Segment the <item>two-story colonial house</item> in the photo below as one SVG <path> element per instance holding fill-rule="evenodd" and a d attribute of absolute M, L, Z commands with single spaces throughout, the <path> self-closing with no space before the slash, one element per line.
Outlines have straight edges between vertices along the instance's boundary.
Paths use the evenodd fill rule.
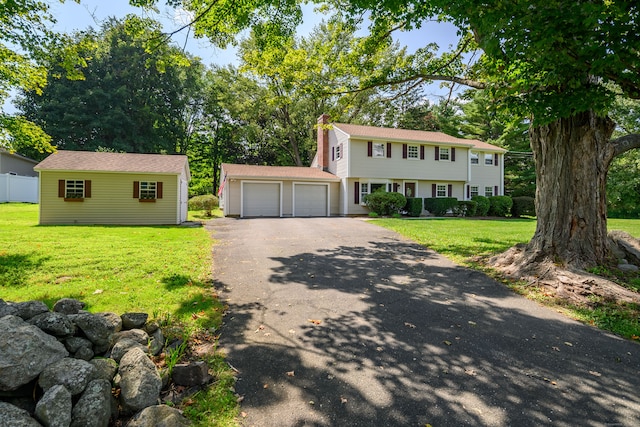
<path fill-rule="evenodd" d="M 506 150 L 481 141 L 456 138 L 442 133 L 335 123 L 329 123 L 328 115 L 322 115 L 318 120 L 317 152 L 310 168 L 257 166 L 222 164 L 224 180 L 220 194 L 225 215 L 245 217 L 252 216 L 300 216 L 361 215 L 369 213 L 364 204 L 364 197 L 376 190 L 400 192 L 409 197 L 455 197 L 461 200 L 467 200 L 476 195 L 491 196 L 504 194 L 504 180 L 503 157 Z"/>

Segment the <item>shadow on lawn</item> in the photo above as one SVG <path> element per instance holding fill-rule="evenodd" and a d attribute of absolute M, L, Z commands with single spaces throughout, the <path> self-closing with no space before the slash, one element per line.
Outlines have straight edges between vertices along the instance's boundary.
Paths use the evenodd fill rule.
<path fill-rule="evenodd" d="M 0 287 L 4 286 L 9 287 L 17 287 L 24 286 L 32 273 L 43 265 L 50 257 L 38 257 L 35 252 L 28 254 L 0 254 Z"/>
<path fill-rule="evenodd" d="M 229 360 L 242 372 L 237 391 L 246 397 L 242 408 L 250 414 L 252 409 L 285 403 L 290 395 L 301 395 L 308 406 L 282 416 L 281 425 L 320 426 L 501 425 L 629 425 L 640 421 L 640 407 L 637 345 L 544 312 L 533 314 L 538 308 L 477 271 L 462 269 L 438 258 L 418 245 L 404 242 L 375 242 L 362 246 L 341 246 L 336 249 L 269 258 L 277 263 L 268 282 L 278 286 L 260 302 L 231 304 L 223 340 L 234 345 Z M 286 321 L 290 305 L 303 296 L 311 298 L 313 308 L 324 314 L 320 324 L 305 322 L 297 325 L 299 336 L 281 336 L 277 343 L 247 341 L 247 331 L 271 318 L 271 325 Z M 272 419 L 262 425 L 278 425 Z M 219 283 L 222 288 L 236 283 Z M 287 376 L 287 371 L 295 371 L 295 376 Z"/>

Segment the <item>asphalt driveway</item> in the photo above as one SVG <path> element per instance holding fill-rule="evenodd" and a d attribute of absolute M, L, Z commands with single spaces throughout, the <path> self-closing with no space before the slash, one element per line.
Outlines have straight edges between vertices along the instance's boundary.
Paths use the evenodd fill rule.
<path fill-rule="evenodd" d="M 242 397 L 242 424 L 248 426 L 455 426 L 466 425 L 499 426 L 640 426 L 640 346 L 568 319 L 519 296 L 479 272 L 461 268 L 442 257 L 387 230 L 358 219 L 340 218 L 306 219 L 218 219 L 208 224 L 218 244 L 214 246 L 214 278 L 230 308 L 222 332 L 221 344 L 231 364 L 239 371 L 236 389 Z"/>

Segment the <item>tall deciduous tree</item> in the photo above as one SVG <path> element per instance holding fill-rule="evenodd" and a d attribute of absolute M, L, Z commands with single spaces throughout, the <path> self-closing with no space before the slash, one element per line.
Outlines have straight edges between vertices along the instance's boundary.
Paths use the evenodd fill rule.
<path fill-rule="evenodd" d="M 104 148 L 117 151 L 149 153 L 184 151 L 188 142 L 190 126 L 187 113 L 191 95 L 197 92 L 198 75 L 203 69 L 192 59 L 187 57 L 178 49 L 169 45 L 161 36 L 157 22 L 130 16 L 122 21 L 113 19 L 106 23 L 100 32 L 89 31 L 77 34 L 75 43 L 85 46 L 84 55 L 91 57 L 82 71 L 85 77 L 81 80 L 66 79 L 67 71 L 52 61 L 47 85 L 40 93 L 32 90 L 24 93 L 24 99 L 18 103 L 26 117 L 42 127 L 58 148 L 93 151 Z"/>

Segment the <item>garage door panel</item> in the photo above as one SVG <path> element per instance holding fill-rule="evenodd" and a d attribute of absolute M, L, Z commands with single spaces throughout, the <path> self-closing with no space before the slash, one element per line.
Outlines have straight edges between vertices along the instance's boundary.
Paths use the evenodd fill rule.
<path fill-rule="evenodd" d="M 326 185 L 300 184 L 295 184 L 295 206 L 294 215 L 297 217 L 312 217 L 327 216 L 328 187 Z"/>
<path fill-rule="evenodd" d="M 243 183 L 243 193 L 242 197 L 243 201 L 242 211 L 242 216 L 247 217 L 280 217 L 280 183 Z"/>

